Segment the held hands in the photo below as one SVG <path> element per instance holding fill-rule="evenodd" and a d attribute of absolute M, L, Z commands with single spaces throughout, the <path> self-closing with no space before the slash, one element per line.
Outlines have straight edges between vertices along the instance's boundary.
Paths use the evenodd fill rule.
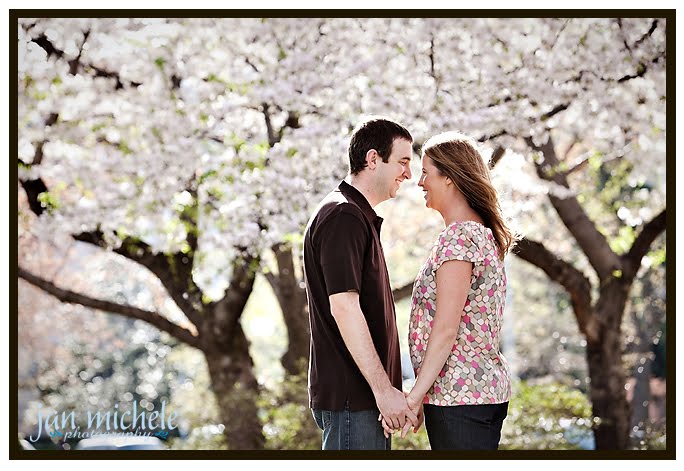
<path fill-rule="evenodd" d="M 378 419 L 383 418 L 388 427 L 398 430 L 403 428 L 406 423 L 412 424 L 417 422 L 417 416 L 408 405 L 405 395 L 396 388 L 392 387 L 382 394 L 376 396 L 376 401 L 380 414 Z"/>
<path fill-rule="evenodd" d="M 396 422 L 388 420 L 388 419 L 382 412 L 382 408 L 378 419 L 382 424 L 384 430 L 384 434 L 386 438 L 397 431 L 401 431 L 401 437 L 404 438 L 413 425 L 413 432 L 417 433 L 424 420 L 423 407 L 422 400 L 413 398 L 409 393 L 404 393 L 406 405 L 411 415 L 406 414 L 404 419 L 408 418 L 410 420 L 405 420 L 399 426 L 395 426 Z"/>

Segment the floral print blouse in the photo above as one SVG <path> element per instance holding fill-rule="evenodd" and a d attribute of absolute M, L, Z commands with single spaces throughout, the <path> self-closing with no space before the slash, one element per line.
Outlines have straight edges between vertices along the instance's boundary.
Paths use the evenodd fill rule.
<path fill-rule="evenodd" d="M 503 403 L 509 400 L 511 395 L 510 373 L 507 363 L 499 348 L 506 291 L 506 278 L 503 261 L 499 259 L 497 247 L 491 230 L 473 220 L 450 224 L 439 236 L 417 277 L 413 289 L 409 331 L 409 347 L 412 364 L 417 377 L 427 348 L 436 310 L 436 272 L 444 262 L 452 260 L 470 261 L 473 265 L 471 287 L 464 306 L 457 337 L 447 361 L 424 399 L 424 403 L 444 406 Z"/>

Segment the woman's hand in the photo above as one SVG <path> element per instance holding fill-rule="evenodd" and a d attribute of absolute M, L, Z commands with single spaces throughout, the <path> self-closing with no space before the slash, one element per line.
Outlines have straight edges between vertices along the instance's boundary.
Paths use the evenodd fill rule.
<path fill-rule="evenodd" d="M 417 417 L 417 421 L 413 428 L 413 432 L 417 433 L 423 423 L 424 417 L 423 403 L 421 398 L 416 398 L 410 393 L 406 394 L 407 403 L 411 410 L 415 413 Z M 403 428 L 401 435 L 402 438 L 404 438 L 413 424 L 407 422 Z"/>

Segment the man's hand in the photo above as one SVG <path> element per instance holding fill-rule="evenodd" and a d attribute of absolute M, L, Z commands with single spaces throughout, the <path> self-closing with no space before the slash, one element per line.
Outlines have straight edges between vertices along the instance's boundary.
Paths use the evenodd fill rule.
<path fill-rule="evenodd" d="M 359 303 L 359 296 L 357 292 L 334 293 L 329 297 L 332 315 L 336 322 L 346 346 L 370 387 L 373 393 L 381 416 L 385 417 L 387 424 L 397 430 L 401 430 L 407 419 L 412 423 L 417 422 L 417 415 L 409 409 L 404 393 L 393 387 L 375 349 L 367 324 Z"/>
<path fill-rule="evenodd" d="M 393 429 L 399 430 L 403 428 L 406 423 L 415 424 L 418 419 L 416 413 L 411 410 L 403 393 L 396 388 L 392 387 L 383 393 L 376 396 L 376 402 L 381 415 L 384 419 L 387 425 Z"/>
<path fill-rule="evenodd" d="M 378 421 L 381 421 L 381 424 L 383 428 L 383 433 L 385 437 L 385 438 L 389 438 L 396 430 L 395 430 L 389 426 L 382 415 L 381 413 L 378 418 Z"/>

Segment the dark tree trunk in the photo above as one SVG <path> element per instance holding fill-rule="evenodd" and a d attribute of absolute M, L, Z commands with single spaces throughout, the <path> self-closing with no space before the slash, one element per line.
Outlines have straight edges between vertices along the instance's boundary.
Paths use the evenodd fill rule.
<path fill-rule="evenodd" d="M 559 258 L 540 243 L 532 241 L 520 241 L 517 254 L 522 258 L 544 270 L 551 279 L 561 284 L 569 292 L 579 329 L 585 336 L 587 343 L 586 353 L 589 369 L 591 398 L 594 418 L 598 419 L 594 430 L 597 449 L 629 449 L 630 406 L 627 401 L 625 389 L 626 379 L 622 358 L 623 340 L 621 333 L 622 320 L 630 287 L 653 240 L 666 228 L 666 209 L 643 225 L 627 254 L 620 256 L 612 250 L 608 241 L 585 212 L 576 196 L 560 198 L 550 193 L 549 200 L 563 223 L 585 255 L 598 276 L 599 299 L 596 305 L 592 305 L 591 284 L 584 274 L 571 264 Z M 538 145 L 530 138 L 525 139 L 532 150 L 542 153 L 544 159 L 535 159 L 535 167 L 540 178 L 569 189 L 568 173 L 564 171 L 555 149 L 553 141 L 550 137 L 543 145 Z"/>
<path fill-rule="evenodd" d="M 265 440 L 258 415 L 257 400 L 259 396 L 259 386 L 253 371 L 253 362 L 249 352 L 249 343 L 240 324 L 240 318 L 254 285 L 256 261 L 249 256 L 234 263 L 230 285 L 223 299 L 206 307 L 205 321 L 200 328 L 201 348 L 206 358 L 212 385 L 219 408 L 220 418 L 225 428 L 224 434 L 231 449 L 263 449 Z"/>
<path fill-rule="evenodd" d="M 633 394 L 631 402 L 632 412 L 630 428 L 642 428 L 644 423 L 649 420 L 649 407 L 651 400 L 650 381 L 652 374 L 651 359 L 646 357 L 643 364 L 639 362 L 639 366 L 636 367 L 634 373 L 635 383 L 633 387 Z"/>
<path fill-rule="evenodd" d="M 205 355 L 211 380 L 212 388 L 215 394 L 219 410 L 220 418 L 225 428 L 224 434 L 230 449 L 245 450 L 264 449 L 265 440 L 258 416 L 257 400 L 259 393 L 259 389 L 257 381 L 253 373 L 253 363 L 249 353 L 249 343 L 244 334 L 242 328 L 238 325 L 234 331 L 231 338 L 215 350 L 205 351 Z"/>
<path fill-rule="evenodd" d="M 296 375 L 306 371 L 309 354 L 309 344 L 310 340 L 307 299 L 305 290 L 302 284 L 303 276 L 297 276 L 297 270 L 294 264 L 292 248 L 285 244 L 279 244 L 273 247 L 278 267 L 278 274 L 266 273 L 266 277 L 274 291 L 282 312 L 288 335 L 288 347 L 281 359 L 281 363 L 288 374 Z"/>
<path fill-rule="evenodd" d="M 605 283 L 600 292 L 600 297 L 596 306 L 596 316 L 600 321 L 598 342 L 588 342 L 586 351 L 590 378 L 590 394 L 594 416 L 598 421 L 595 431 L 596 448 L 602 450 L 629 449 L 629 432 L 631 412 L 630 405 L 627 400 L 625 391 L 626 377 L 622 358 L 623 346 L 623 337 L 621 331 L 621 323 L 630 284 L 619 278 L 613 278 Z"/>
<path fill-rule="evenodd" d="M 654 365 L 654 354 L 653 350 L 655 325 L 660 324 L 663 320 L 658 308 L 652 303 L 650 297 L 645 293 L 657 292 L 657 288 L 653 282 L 653 272 L 649 271 L 641 280 L 644 302 L 640 312 L 632 309 L 632 318 L 639 338 L 636 362 L 633 366 L 632 375 L 635 379 L 631 403 L 632 407 L 631 429 L 638 428 L 643 430 L 645 424 L 650 422 L 650 410 L 654 401 L 651 389 L 651 379 L 655 376 Z"/>
<path fill-rule="evenodd" d="M 189 329 L 169 321 L 165 316 L 129 306 L 92 298 L 59 287 L 24 270 L 19 269 L 19 276 L 48 292 L 64 302 L 75 303 L 145 321 L 174 336 L 179 340 L 200 350 L 205 354 L 214 392 L 216 396 L 229 447 L 233 449 L 263 449 L 265 441 L 257 411 L 258 385 L 253 372 L 253 363 L 249 353 L 249 343 L 239 322 L 242 313 L 253 288 L 255 273 L 259 263 L 252 256 L 244 255 L 234 261 L 233 272 L 228 290 L 222 300 L 208 305 L 203 304 L 200 291 L 192 279 L 193 256 L 197 246 L 196 236 L 190 233 L 187 240 L 191 249 L 189 253 L 175 253 L 155 254 L 145 243 L 135 239 L 125 239 L 115 252 L 145 267 L 158 277 L 170 296 L 184 313 L 195 329 Z M 22 181 L 32 211 L 39 217 L 43 209 L 37 200 L 38 194 L 47 189 L 41 179 L 26 182 Z M 104 248 L 108 247 L 100 230 L 72 235 L 75 240 L 92 244 Z M 185 214 L 188 224 L 195 225 L 195 220 Z M 191 186 L 189 192 L 195 196 L 196 192 Z M 40 163 L 40 159 L 34 159 L 34 165 Z"/>

